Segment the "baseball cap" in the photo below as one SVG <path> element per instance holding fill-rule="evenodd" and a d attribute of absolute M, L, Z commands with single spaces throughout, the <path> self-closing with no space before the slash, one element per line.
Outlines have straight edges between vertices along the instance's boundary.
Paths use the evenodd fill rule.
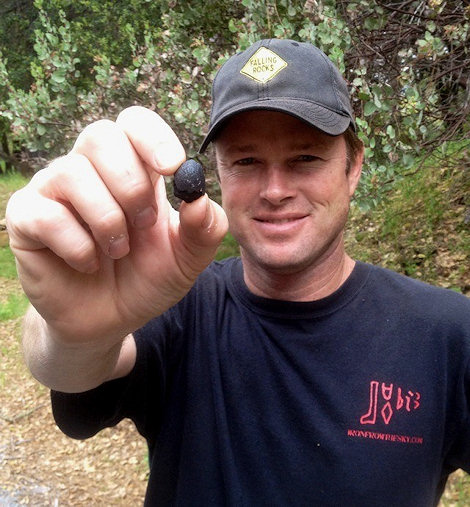
<path fill-rule="evenodd" d="M 225 62 L 216 74 L 212 87 L 212 108 L 208 132 L 199 150 L 201 154 L 215 137 L 225 121 L 237 113 L 257 109 L 270 110 L 287 113 L 331 135 L 341 135 L 350 125 L 356 129 L 346 82 L 332 62 L 320 49 L 309 43 L 283 39 L 265 39 L 257 42 L 244 51 L 233 56 Z"/>

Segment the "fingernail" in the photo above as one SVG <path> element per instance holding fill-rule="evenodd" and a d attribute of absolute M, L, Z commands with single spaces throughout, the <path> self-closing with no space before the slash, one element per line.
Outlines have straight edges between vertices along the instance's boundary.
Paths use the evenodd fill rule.
<path fill-rule="evenodd" d="M 125 235 L 121 235 L 116 237 L 112 237 L 109 243 L 108 252 L 109 257 L 115 259 L 119 259 L 123 257 L 128 254 L 130 250 L 128 237 Z"/>
<path fill-rule="evenodd" d="M 133 224 L 137 228 L 146 228 L 154 225 L 157 219 L 157 215 L 153 207 L 148 207 L 143 210 L 139 211 L 135 216 Z"/>

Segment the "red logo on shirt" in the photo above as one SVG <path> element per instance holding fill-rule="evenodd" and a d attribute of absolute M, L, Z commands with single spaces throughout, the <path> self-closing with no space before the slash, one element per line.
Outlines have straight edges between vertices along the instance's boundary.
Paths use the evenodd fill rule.
<path fill-rule="evenodd" d="M 373 425 L 378 422 L 382 422 L 389 425 L 393 417 L 400 412 L 404 414 L 412 412 L 419 409 L 421 404 L 421 394 L 417 391 L 396 386 L 392 383 L 381 382 L 374 380 L 369 384 L 369 406 L 367 410 L 358 420 L 364 429 L 347 429 L 347 437 L 405 444 L 423 444 L 424 440 L 422 436 L 415 436 L 374 431 L 364 428 L 365 425 Z"/>
<path fill-rule="evenodd" d="M 420 406 L 420 402 L 421 396 L 419 392 L 408 389 L 404 389 L 401 387 L 394 387 L 393 383 L 389 384 L 374 380 L 370 382 L 369 393 L 369 410 L 360 417 L 360 424 L 364 425 L 369 424 L 375 424 L 379 416 L 387 426 L 389 424 L 394 414 L 399 411 L 410 412 L 417 410 Z"/>

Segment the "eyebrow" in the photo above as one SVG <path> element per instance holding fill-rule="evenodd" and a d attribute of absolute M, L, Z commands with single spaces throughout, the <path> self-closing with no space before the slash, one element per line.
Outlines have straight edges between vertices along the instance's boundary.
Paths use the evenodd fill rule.
<path fill-rule="evenodd" d="M 242 154 L 251 152 L 256 151 L 257 147 L 255 144 L 246 144 L 240 145 L 232 144 L 226 147 L 224 151 L 229 154 L 236 154 L 240 153 Z M 313 143 L 308 142 L 304 143 L 296 143 L 288 147 L 288 150 L 293 151 L 309 151 L 315 149 L 324 147 L 324 143 Z"/>
<path fill-rule="evenodd" d="M 310 143 L 297 143 L 299 144 L 294 144 L 289 148 L 293 151 L 307 151 L 318 148 L 319 147 L 323 147 L 325 143 L 314 143 L 316 144 Z"/>
<path fill-rule="evenodd" d="M 252 152 L 256 150 L 256 146 L 252 144 L 240 145 L 232 144 L 227 147 L 226 147 L 224 151 L 229 154 L 240 153 L 247 153 Z"/>

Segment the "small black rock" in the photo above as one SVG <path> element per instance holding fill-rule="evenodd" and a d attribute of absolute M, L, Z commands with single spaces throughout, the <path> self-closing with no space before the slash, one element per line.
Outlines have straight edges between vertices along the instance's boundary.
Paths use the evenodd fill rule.
<path fill-rule="evenodd" d="M 192 202 L 205 194 L 205 180 L 203 166 L 195 160 L 189 159 L 182 164 L 177 170 L 174 175 L 173 186 L 174 195 L 186 202 Z"/>

